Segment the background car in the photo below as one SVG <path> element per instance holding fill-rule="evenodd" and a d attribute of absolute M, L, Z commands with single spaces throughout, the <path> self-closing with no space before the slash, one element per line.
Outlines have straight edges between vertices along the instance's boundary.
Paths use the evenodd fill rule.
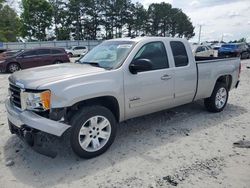
<path fill-rule="evenodd" d="M 0 71 L 3 72 L 10 72 L 12 73 L 21 69 L 25 69 L 35 67 L 48 65 L 55 64 L 70 62 L 70 61 L 67 54 L 63 48 L 38 48 L 34 49 L 24 50 L 18 53 L 17 53 L 10 57 L 5 57 L 5 59 L 1 60 L 0 63 Z"/>
<path fill-rule="evenodd" d="M 88 47 L 86 46 L 73 46 L 67 49 L 66 50 L 66 51 L 69 57 L 78 56 L 84 56 L 88 51 Z"/>
<path fill-rule="evenodd" d="M 219 56 L 224 57 L 240 57 L 241 59 L 245 59 L 250 58 L 250 51 L 247 45 L 243 43 L 229 43 L 227 44 L 223 44 L 219 50 L 218 53 Z"/>
<path fill-rule="evenodd" d="M 210 46 L 202 45 L 195 45 L 193 46 L 192 47 L 192 51 L 194 55 L 194 56 L 201 57 L 213 57 L 214 55 L 214 51 Z"/>
<path fill-rule="evenodd" d="M 8 50 L 6 49 L 0 49 L 0 54 Z"/>

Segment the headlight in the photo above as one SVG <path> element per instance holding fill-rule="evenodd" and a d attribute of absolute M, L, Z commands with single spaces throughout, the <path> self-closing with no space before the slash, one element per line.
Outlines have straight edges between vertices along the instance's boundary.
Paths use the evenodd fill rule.
<path fill-rule="evenodd" d="M 38 93 L 26 92 L 25 91 L 21 93 L 21 104 L 22 110 L 26 110 L 26 109 L 30 110 L 41 111 L 45 111 L 50 109 L 51 92 L 49 90 Z"/>

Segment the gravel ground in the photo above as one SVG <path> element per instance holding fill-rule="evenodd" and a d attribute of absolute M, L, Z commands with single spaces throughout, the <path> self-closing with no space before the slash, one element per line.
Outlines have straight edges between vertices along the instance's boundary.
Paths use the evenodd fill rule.
<path fill-rule="evenodd" d="M 11 135 L 8 129 L 4 101 L 7 95 L 8 81 L 7 83 L 8 74 L 0 74 L 0 184 L 0 188 L 11 187 L 90 187 L 106 188 L 115 187 L 153 188 L 164 187 L 195 187 L 199 188 L 208 187 L 246 188 L 250 187 L 250 148 L 235 147 L 233 143 L 241 140 L 245 141 L 250 140 L 250 70 L 245 67 L 250 64 L 250 60 L 242 61 L 241 82 L 238 89 L 231 91 L 227 107 L 223 112 L 215 114 L 206 112 L 201 101 L 127 121 L 120 124 L 116 140 L 109 150 L 104 154 L 94 159 L 86 160 L 78 158 L 69 147 L 65 147 L 66 139 L 53 139 L 51 147 L 58 152 L 57 157 L 53 159 L 39 154 L 34 151 L 14 135 Z"/>

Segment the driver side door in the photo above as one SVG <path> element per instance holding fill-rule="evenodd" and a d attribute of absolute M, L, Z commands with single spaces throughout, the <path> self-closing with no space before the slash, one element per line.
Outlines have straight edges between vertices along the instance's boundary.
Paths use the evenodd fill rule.
<path fill-rule="evenodd" d="M 134 60 L 139 59 L 147 59 L 151 61 L 152 65 L 152 70 L 145 71 L 139 72 L 136 74 L 129 73 L 124 75 L 125 104 L 125 115 L 126 119 L 158 111 L 172 106 L 173 101 L 174 89 L 174 74 L 173 69 L 169 67 L 168 58 L 165 47 L 164 43 L 159 41 L 160 42 L 151 42 L 144 45 L 137 53 L 134 58 Z"/>

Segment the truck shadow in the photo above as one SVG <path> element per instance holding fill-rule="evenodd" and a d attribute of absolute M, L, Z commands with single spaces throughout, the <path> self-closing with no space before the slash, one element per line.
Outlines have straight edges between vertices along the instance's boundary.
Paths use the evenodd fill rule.
<path fill-rule="evenodd" d="M 14 160 L 15 165 L 9 168 L 17 180 L 26 185 L 37 187 L 51 187 L 58 184 L 69 183 L 82 179 L 86 180 L 89 175 L 93 175 L 100 176 L 101 171 L 109 168 L 116 173 L 117 164 L 132 158 L 141 157 L 146 156 L 148 152 L 161 146 L 176 142 L 180 139 L 187 136 L 204 129 L 221 124 L 226 127 L 226 122 L 233 118 L 248 112 L 245 108 L 231 104 L 228 105 L 223 112 L 214 114 L 206 112 L 201 101 L 197 102 L 145 116 L 129 120 L 120 124 L 115 142 L 107 152 L 96 158 L 88 160 L 80 159 L 73 153 L 69 147 L 65 147 L 65 140 L 56 140 L 53 144 L 55 148 L 59 152 L 57 157 L 52 159 L 37 153 L 32 150 L 22 142 L 15 136 L 10 137 L 4 148 L 4 159 L 6 160 L 10 158 Z"/>

